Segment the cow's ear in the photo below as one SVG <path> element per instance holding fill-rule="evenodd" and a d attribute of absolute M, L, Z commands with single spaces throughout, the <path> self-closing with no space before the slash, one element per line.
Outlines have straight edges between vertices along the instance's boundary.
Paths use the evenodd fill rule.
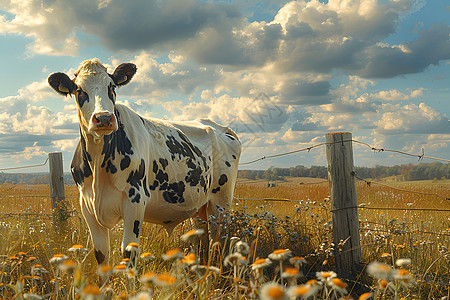
<path fill-rule="evenodd" d="M 67 96 L 68 94 L 72 94 L 76 91 L 77 87 L 75 83 L 64 73 L 61 73 L 57 72 L 59 73 L 54 73 L 49 76 L 48 81 L 49 85 L 57 92 L 62 95 Z"/>
<path fill-rule="evenodd" d="M 114 72 L 111 76 L 113 80 L 117 86 L 121 86 L 125 85 L 131 80 L 135 73 L 136 73 L 137 69 L 136 65 L 131 63 L 122 63 L 116 68 Z"/>

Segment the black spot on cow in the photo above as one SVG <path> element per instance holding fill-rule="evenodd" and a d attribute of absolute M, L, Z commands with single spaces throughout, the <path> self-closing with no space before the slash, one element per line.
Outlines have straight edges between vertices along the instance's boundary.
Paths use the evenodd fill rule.
<path fill-rule="evenodd" d="M 233 153 L 232 158 L 235 159 L 236 159 L 236 157 Z"/>
<path fill-rule="evenodd" d="M 105 259 L 105 255 L 99 250 L 95 250 L 94 254 L 98 264 L 104 263 L 103 262 Z"/>
<path fill-rule="evenodd" d="M 159 161 L 163 169 L 165 170 L 165 168 L 166 168 L 168 164 L 168 160 L 164 158 L 159 158 Z"/>
<path fill-rule="evenodd" d="M 164 190 L 163 195 L 164 200 L 169 203 L 182 203 L 185 201 L 183 195 L 183 194 L 185 190 L 185 186 L 184 182 L 180 181 L 174 183 L 168 184 L 166 190 Z"/>
<path fill-rule="evenodd" d="M 128 195 L 130 198 L 135 195 L 135 189 L 134 188 L 130 188 Z"/>
<path fill-rule="evenodd" d="M 144 125 L 145 125 L 145 121 L 140 115 L 139 117 L 140 119 L 143 124 Z"/>
<path fill-rule="evenodd" d="M 216 193 L 220 191 L 220 187 L 219 187 L 212 189 L 212 193 Z"/>
<path fill-rule="evenodd" d="M 155 177 L 159 182 L 161 184 L 168 181 L 168 174 L 163 172 L 162 170 L 159 170 Z"/>
<path fill-rule="evenodd" d="M 137 220 L 135 220 L 134 224 L 133 233 L 135 233 L 137 239 L 138 237 L 139 239 L 140 227 L 140 222 Z"/>
<path fill-rule="evenodd" d="M 140 203 L 140 200 L 141 196 L 142 195 L 138 194 L 132 199 L 131 198 L 131 202 L 134 203 Z"/>
<path fill-rule="evenodd" d="M 199 159 L 203 162 L 204 169 L 207 170 L 208 166 L 206 163 L 206 159 L 203 155 L 202 151 L 197 147 L 191 143 L 189 139 L 180 131 L 176 131 L 178 132 L 179 139 L 178 139 L 171 135 L 167 135 L 166 145 L 168 148 L 171 155 L 173 161 L 176 157 L 180 160 L 185 157 L 188 157 L 195 161 Z"/>
<path fill-rule="evenodd" d="M 147 177 L 144 177 L 143 184 L 144 192 L 147 197 L 150 197 L 150 193 L 147 188 Z"/>
<path fill-rule="evenodd" d="M 129 166 L 131 162 L 131 160 L 129 156 L 123 156 L 125 157 L 121 160 L 120 165 L 120 167 L 122 171 L 129 167 Z"/>
<path fill-rule="evenodd" d="M 104 155 L 104 158 L 101 167 L 106 167 L 109 161 L 114 161 L 117 154 L 126 156 L 122 159 L 120 165 L 122 170 L 122 160 L 124 167 L 126 165 L 128 160 L 124 158 L 133 154 L 132 145 L 125 132 L 123 123 L 120 122 L 120 116 L 119 112 L 115 109 L 115 113 L 118 123 L 118 130 L 114 131 L 110 134 L 104 136 L 104 143 L 102 151 L 102 155 Z M 109 171 L 113 171 L 110 168 Z"/>
<path fill-rule="evenodd" d="M 117 172 L 117 168 L 115 167 L 111 161 L 112 160 L 108 160 L 107 164 L 106 165 L 106 171 L 112 173 L 110 174 L 115 174 Z"/>
<path fill-rule="evenodd" d="M 231 167 L 231 164 L 227 161 L 225 161 L 225 165 L 229 167 Z"/>
<path fill-rule="evenodd" d="M 154 190 L 158 187 L 159 183 L 157 180 L 155 180 L 152 185 L 149 186 L 149 188 L 150 190 Z"/>
<path fill-rule="evenodd" d="M 162 224 L 169 224 L 173 222 L 171 220 L 167 220 L 162 222 L 164 223 Z"/>
<path fill-rule="evenodd" d="M 83 135 L 81 135 L 80 141 L 79 141 L 72 160 L 71 167 L 72 176 L 76 184 L 80 186 L 84 183 L 84 179 L 89 177 L 92 175 L 92 171 L 88 162 L 92 161 L 91 157 L 86 149 L 86 143 L 84 139 Z"/>
<path fill-rule="evenodd" d="M 155 173 L 155 175 L 158 171 L 158 165 L 156 160 L 154 160 L 153 163 L 153 173 Z"/>
<path fill-rule="evenodd" d="M 128 177 L 127 182 L 132 186 L 139 190 L 139 188 L 141 185 L 141 181 L 144 177 L 145 173 L 145 163 L 143 159 L 142 158 L 138 169 L 130 172 L 129 176 Z"/>
<path fill-rule="evenodd" d="M 188 167 L 191 169 L 188 172 L 186 178 L 185 176 L 185 181 L 188 183 L 190 183 L 190 186 L 195 186 L 199 184 L 202 179 L 203 185 L 201 186 L 204 186 L 204 179 L 202 175 L 203 172 L 201 168 L 198 166 L 193 165 L 193 169 L 188 163 Z"/>
<path fill-rule="evenodd" d="M 223 173 L 220 177 L 218 182 L 220 186 L 224 185 L 226 183 L 228 179 L 226 175 L 224 174 Z"/>

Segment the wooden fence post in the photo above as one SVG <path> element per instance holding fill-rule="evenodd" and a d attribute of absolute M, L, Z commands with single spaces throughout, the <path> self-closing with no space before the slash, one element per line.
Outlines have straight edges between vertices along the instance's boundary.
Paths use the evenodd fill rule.
<path fill-rule="evenodd" d="M 333 241 L 335 249 L 335 255 L 336 267 L 338 275 L 344 278 L 352 278 L 358 271 L 361 261 L 361 256 L 359 224 L 356 189 L 354 174 L 352 143 L 352 133 L 329 133 L 325 135 L 328 178 L 331 201 L 331 205 L 333 229 Z"/>
<path fill-rule="evenodd" d="M 67 206 L 65 202 L 64 174 L 63 169 L 63 157 L 61 152 L 57 152 L 48 154 L 49 162 L 49 170 L 51 199 L 52 203 L 53 222 L 56 227 L 62 225 L 62 222 L 66 221 L 68 218 Z"/>

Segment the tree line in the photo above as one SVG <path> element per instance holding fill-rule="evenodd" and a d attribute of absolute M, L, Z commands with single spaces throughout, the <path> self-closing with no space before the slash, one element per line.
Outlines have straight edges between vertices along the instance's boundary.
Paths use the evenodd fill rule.
<path fill-rule="evenodd" d="M 408 164 L 404 165 L 388 166 L 362 167 L 355 167 L 355 172 L 359 178 L 368 179 L 381 179 L 389 177 L 395 180 L 402 181 L 427 180 L 440 179 L 450 179 L 450 164 L 445 164 L 438 162 L 431 162 L 433 163 Z M 239 170 L 238 177 L 242 178 L 253 179 L 278 180 L 283 180 L 284 177 L 302 177 L 327 178 L 327 168 L 324 166 L 316 166 L 306 167 L 302 165 L 298 165 L 298 166 L 286 168 L 271 167 L 266 170 Z"/>
<path fill-rule="evenodd" d="M 355 172 L 359 178 L 368 179 L 381 179 L 389 177 L 395 180 L 402 181 L 427 180 L 440 179 L 450 179 L 450 164 L 445 164 L 438 162 L 426 163 L 390 166 L 360 167 L 355 167 Z M 238 177 L 250 179 L 283 180 L 284 177 L 300 177 L 327 178 L 327 168 L 324 166 L 315 166 L 307 167 L 299 165 L 294 167 L 286 168 L 271 167 L 266 170 L 239 170 Z M 0 184 L 6 183 L 15 184 L 49 184 L 49 177 L 48 173 L 4 173 L 0 172 Z M 70 185 L 74 184 L 72 177 L 70 173 L 64 173 L 64 179 L 65 183 Z"/>

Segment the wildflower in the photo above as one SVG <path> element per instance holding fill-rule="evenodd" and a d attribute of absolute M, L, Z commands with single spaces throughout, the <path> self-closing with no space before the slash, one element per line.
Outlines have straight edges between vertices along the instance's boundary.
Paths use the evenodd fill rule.
<path fill-rule="evenodd" d="M 396 261 L 396 265 L 400 267 L 404 267 L 411 264 L 411 259 L 407 258 L 400 258 L 402 259 L 397 259 Z"/>
<path fill-rule="evenodd" d="M 108 265 L 100 265 L 97 270 L 97 274 L 102 277 L 104 278 L 110 276 L 113 270 L 113 267 Z"/>
<path fill-rule="evenodd" d="M 63 262 L 69 258 L 66 255 L 62 254 L 55 254 L 49 261 L 50 263 L 57 264 L 57 265 Z"/>
<path fill-rule="evenodd" d="M 113 270 L 114 274 L 115 273 L 125 272 L 127 270 L 127 266 L 124 264 L 119 264 L 115 266 Z"/>
<path fill-rule="evenodd" d="M 269 254 L 269 258 L 273 260 L 284 260 L 288 258 L 291 254 L 292 253 L 291 250 L 287 249 L 278 249 Z"/>
<path fill-rule="evenodd" d="M 263 285 L 260 290 L 260 299 L 263 300 L 287 300 L 288 298 L 281 285 L 277 283 L 272 282 L 268 282 Z"/>
<path fill-rule="evenodd" d="M 8 259 L 13 261 L 18 260 L 19 260 L 19 258 L 15 256 L 10 256 Z"/>
<path fill-rule="evenodd" d="M 18 252 L 18 256 L 21 257 L 26 257 L 27 255 L 27 253 L 25 252 Z"/>
<path fill-rule="evenodd" d="M 295 267 L 300 268 L 302 265 L 307 263 L 306 259 L 303 257 L 296 256 L 291 258 L 290 257 L 289 262 L 295 266 Z"/>
<path fill-rule="evenodd" d="M 317 271 L 316 276 L 320 281 L 324 282 L 332 279 L 338 276 L 337 275 L 335 272 L 331 271 L 321 271 L 323 272 L 318 272 Z"/>
<path fill-rule="evenodd" d="M 181 240 L 185 242 L 191 242 L 191 243 L 198 237 L 199 237 L 204 234 L 205 231 L 202 229 L 195 229 L 191 230 L 181 236 Z"/>
<path fill-rule="evenodd" d="M 170 260 L 179 259 L 183 257 L 183 254 L 180 249 L 176 248 L 168 251 L 164 254 L 162 254 L 162 258 L 165 260 Z"/>
<path fill-rule="evenodd" d="M 378 287 L 381 289 L 386 289 L 387 285 L 388 285 L 388 281 L 384 279 L 380 279 L 378 282 Z"/>
<path fill-rule="evenodd" d="M 130 259 L 128 258 L 123 258 L 121 262 L 118 264 L 123 265 L 124 265 L 128 266 L 130 261 Z"/>
<path fill-rule="evenodd" d="M 373 294 L 371 293 L 365 293 L 361 295 L 360 296 L 358 299 L 359 300 L 367 300 L 372 298 Z"/>
<path fill-rule="evenodd" d="M 153 280 L 154 284 L 159 286 L 164 287 L 169 286 L 174 284 L 176 280 L 176 278 L 166 273 L 162 273 L 155 276 Z"/>
<path fill-rule="evenodd" d="M 182 259 L 181 259 L 180 263 L 182 263 L 187 265 L 191 265 L 195 263 L 196 262 L 196 258 L 194 253 L 190 253 L 190 254 L 186 256 Z"/>
<path fill-rule="evenodd" d="M 134 296 L 129 299 L 131 300 L 152 300 L 152 293 L 151 293 L 147 291 L 141 291 Z"/>
<path fill-rule="evenodd" d="M 251 266 L 252 270 L 260 269 L 264 268 L 268 266 L 272 263 L 270 259 L 268 258 L 263 258 L 261 259 L 257 259 Z"/>
<path fill-rule="evenodd" d="M 32 263 L 38 260 L 37 259 L 37 258 L 33 256 L 29 257 L 27 260 L 28 262 L 32 262 Z"/>
<path fill-rule="evenodd" d="M 86 298 L 87 299 L 96 299 L 96 296 L 98 296 L 101 294 L 101 290 L 96 286 L 92 284 L 88 284 L 82 291 L 82 296 L 83 294 Z"/>
<path fill-rule="evenodd" d="M 40 272 L 44 271 L 44 267 L 43 269 L 42 265 L 37 264 L 33 266 L 32 265 L 31 272 L 33 274 L 42 273 Z"/>
<path fill-rule="evenodd" d="M 308 284 L 302 284 L 304 285 L 296 286 L 292 286 L 288 288 L 286 293 L 290 298 L 297 299 L 298 297 L 302 297 L 302 299 L 307 299 L 312 296 L 313 296 L 317 293 L 318 289 L 318 286 L 317 288 L 312 286 Z"/>
<path fill-rule="evenodd" d="M 130 278 L 135 278 L 136 272 L 134 268 L 130 268 L 126 270 L 127 277 Z"/>
<path fill-rule="evenodd" d="M 240 241 L 236 243 L 236 249 L 239 253 L 244 254 L 248 254 L 250 250 L 250 248 L 248 244 L 248 243 L 241 241 Z"/>
<path fill-rule="evenodd" d="M 84 253 L 88 251 L 88 250 L 81 245 L 73 245 L 72 247 L 68 249 L 69 251 L 74 252 L 82 252 Z"/>
<path fill-rule="evenodd" d="M 78 266 L 79 265 L 75 262 L 71 260 L 65 260 L 64 262 L 58 265 L 58 268 L 62 271 L 73 272 Z"/>
<path fill-rule="evenodd" d="M 414 280 L 410 273 L 407 270 L 401 269 L 394 271 L 394 279 L 398 280 L 403 286 L 408 287 L 414 284 L 415 281 Z"/>
<path fill-rule="evenodd" d="M 241 263 L 243 257 L 244 258 L 240 253 L 236 252 L 231 254 L 226 257 L 225 258 L 224 263 L 227 267 L 227 265 L 233 266 L 242 264 Z"/>
<path fill-rule="evenodd" d="M 389 253 L 383 253 L 381 256 L 383 258 L 390 257 L 393 256 Z"/>
<path fill-rule="evenodd" d="M 327 281 L 331 288 L 336 291 L 342 294 L 347 294 L 347 287 L 348 285 L 338 278 L 331 278 L 331 279 Z"/>
<path fill-rule="evenodd" d="M 155 256 L 148 252 L 144 252 L 146 253 L 142 253 L 140 256 L 141 259 L 146 260 L 152 260 L 156 258 Z"/>
<path fill-rule="evenodd" d="M 137 251 L 139 247 L 139 244 L 138 244 L 134 242 L 130 243 L 129 243 L 125 249 L 125 251 L 129 251 L 129 252 L 133 251 Z"/>
<path fill-rule="evenodd" d="M 144 285 L 148 285 L 152 283 L 155 276 L 155 273 L 151 272 L 149 272 L 142 275 L 140 280 Z"/>
<path fill-rule="evenodd" d="M 281 275 L 282 278 L 293 279 L 298 278 L 300 275 L 300 273 L 298 269 L 294 268 L 285 268 Z"/>
<path fill-rule="evenodd" d="M 367 273 L 368 273 L 372 276 L 378 279 L 383 279 L 390 280 L 392 276 L 392 268 L 388 265 L 383 263 L 375 262 L 371 262 L 367 267 Z"/>

